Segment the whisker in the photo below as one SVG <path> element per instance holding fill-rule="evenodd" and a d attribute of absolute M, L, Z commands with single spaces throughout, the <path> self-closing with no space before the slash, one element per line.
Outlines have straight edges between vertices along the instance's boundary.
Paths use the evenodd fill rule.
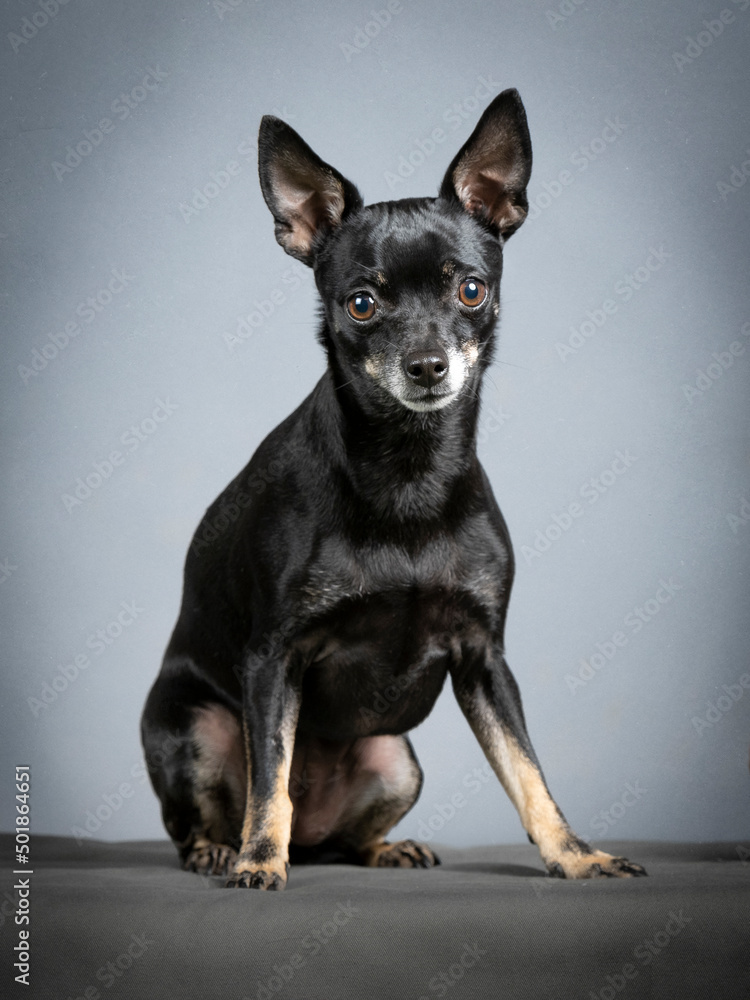
<path fill-rule="evenodd" d="M 377 274 L 378 270 L 375 266 L 367 265 L 362 262 L 357 261 L 353 259 L 352 263 L 361 268 L 363 271 L 374 274 Z"/>
<path fill-rule="evenodd" d="M 505 361 L 496 358 L 496 363 L 503 365 L 520 368 L 520 369 L 529 371 L 532 369 L 528 366 L 524 366 Z"/>

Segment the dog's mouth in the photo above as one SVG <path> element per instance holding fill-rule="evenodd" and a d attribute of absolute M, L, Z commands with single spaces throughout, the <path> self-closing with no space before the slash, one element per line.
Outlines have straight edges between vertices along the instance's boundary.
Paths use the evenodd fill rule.
<path fill-rule="evenodd" d="M 397 396 L 400 403 L 409 409 L 419 412 L 427 412 L 441 409 L 447 406 L 455 400 L 459 393 L 460 389 L 451 389 L 447 387 L 437 387 L 424 390 L 419 396 L 413 392 Z"/>

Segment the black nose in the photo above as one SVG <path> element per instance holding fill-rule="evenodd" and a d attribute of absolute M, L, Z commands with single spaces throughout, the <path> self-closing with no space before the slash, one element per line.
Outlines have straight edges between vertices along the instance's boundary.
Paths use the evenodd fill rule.
<path fill-rule="evenodd" d="M 429 388 L 439 383 L 446 375 L 448 371 L 448 359 L 442 350 L 435 350 L 414 352 L 406 356 L 403 363 L 405 371 L 409 379 L 416 385 Z"/>

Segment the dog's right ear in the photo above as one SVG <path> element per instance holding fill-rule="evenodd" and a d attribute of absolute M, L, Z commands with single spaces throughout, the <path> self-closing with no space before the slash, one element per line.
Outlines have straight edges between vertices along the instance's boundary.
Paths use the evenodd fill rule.
<path fill-rule="evenodd" d="M 528 212 L 527 187 L 532 167 L 532 152 L 525 110 L 517 90 L 509 88 L 496 97 L 486 109 L 474 131 L 454 159 L 445 175 L 439 195 L 447 200 L 459 201 L 468 213 L 481 219 L 506 240 L 523 222 Z"/>
<path fill-rule="evenodd" d="M 357 188 L 332 167 L 319 158 L 297 133 L 283 121 L 272 116 L 264 116 L 261 122 L 258 141 L 260 182 L 264 198 L 274 218 L 276 239 L 286 252 L 309 266 L 313 265 L 316 236 L 327 228 L 335 228 L 352 211 L 362 206 L 363 202 Z"/>

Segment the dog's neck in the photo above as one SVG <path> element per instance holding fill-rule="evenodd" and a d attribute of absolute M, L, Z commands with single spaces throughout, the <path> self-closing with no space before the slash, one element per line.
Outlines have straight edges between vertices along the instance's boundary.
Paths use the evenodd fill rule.
<path fill-rule="evenodd" d="M 457 399 L 445 408 L 429 412 L 412 412 L 397 401 L 373 396 L 362 400 L 350 385 L 345 385 L 330 364 L 316 391 L 318 418 L 325 422 L 325 438 L 331 448 L 330 460 L 347 478 L 352 501 L 372 516 L 402 524 L 443 519 L 458 487 L 463 491 L 472 479 L 471 470 L 477 468 L 476 437 L 479 402 L 480 371 L 464 388 Z"/>

